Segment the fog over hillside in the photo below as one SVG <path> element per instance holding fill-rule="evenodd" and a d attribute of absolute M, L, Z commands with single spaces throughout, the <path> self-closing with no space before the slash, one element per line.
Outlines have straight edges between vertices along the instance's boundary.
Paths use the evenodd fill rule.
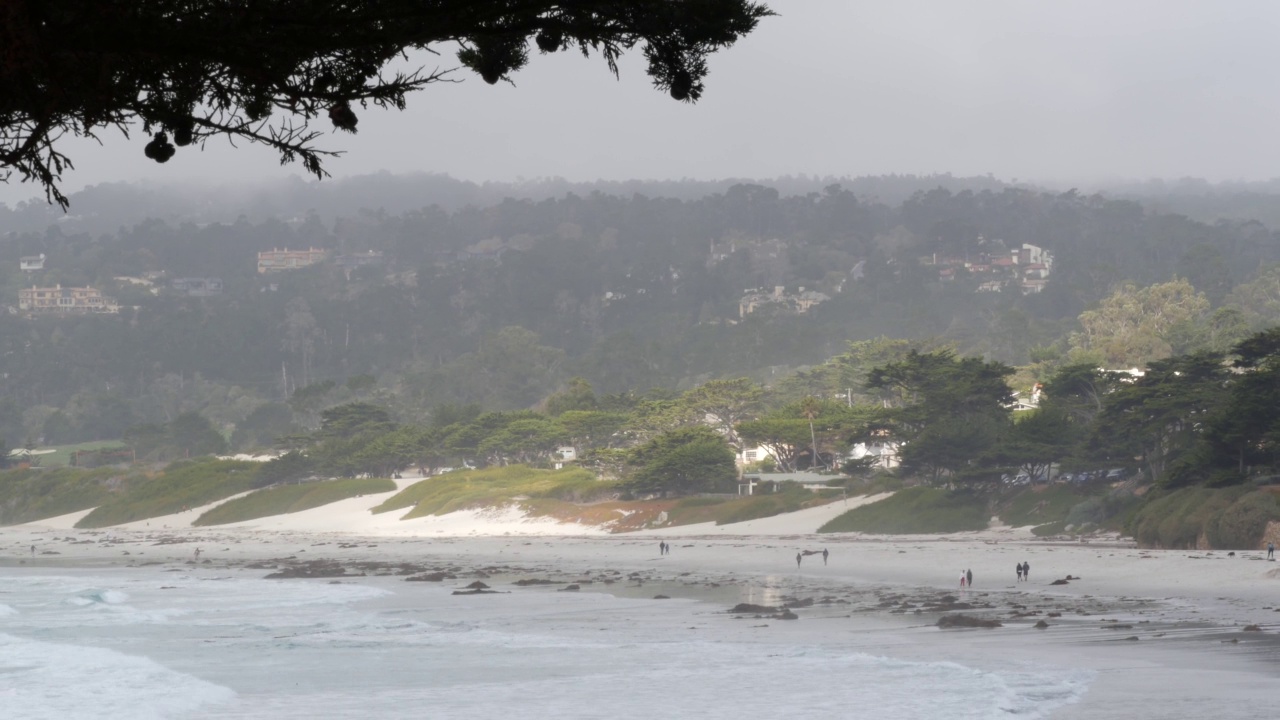
<path fill-rule="evenodd" d="M 322 182 L 298 177 L 242 183 L 181 183 L 168 185 L 122 182 L 106 183 L 81 190 L 71 196 L 71 213 L 39 200 L 22 202 L 9 209 L 0 203 L 0 232 L 31 232 L 54 226 L 67 233 L 103 234 L 153 218 L 172 223 L 232 222 L 242 216 L 254 222 L 272 218 L 287 220 L 313 214 L 328 223 L 339 217 L 354 217 L 365 211 L 398 214 L 435 206 L 450 212 L 466 207 L 490 207 L 508 198 L 537 201 L 597 193 L 626 197 L 634 195 L 683 200 L 699 199 L 743 183 L 764 184 L 787 196 L 817 193 L 836 183 L 864 199 L 898 205 L 916 192 L 938 188 L 954 191 L 998 190 L 1009 185 L 992 177 L 970 177 L 897 175 L 851 178 L 797 176 L 765 179 L 679 180 L 641 180 L 577 182 L 553 178 L 514 182 L 471 182 L 440 175 L 423 173 L 399 175 L 384 172 Z"/>

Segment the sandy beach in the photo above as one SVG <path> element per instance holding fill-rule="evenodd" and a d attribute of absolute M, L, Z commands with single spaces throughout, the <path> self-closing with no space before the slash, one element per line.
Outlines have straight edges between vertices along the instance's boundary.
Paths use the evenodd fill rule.
<path fill-rule="evenodd" d="M 615 535 L 593 528 L 524 518 L 514 509 L 399 521 L 397 512 L 374 516 L 367 510 L 387 497 L 370 495 L 303 512 L 214 528 L 192 528 L 190 523 L 203 509 L 102 531 L 72 528 L 81 513 L 0 530 L 0 567 L 31 572 L 87 568 L 131 567 L 302 578 L 304 582 L 391 582 L 427 578 L 425 584 L 462 588 L 477 579 L 502 592 L 548 593 L 570 586 L 632 598 L 663 596 L 694 601 L 670 606 L 672 624 L 742 633 L 766 642 L 775 637 L 805 638 L 820 645 L 827 634 L 853 635 L 869 649 L 897 657 L 984 664 L 1020 661 L 1068 665 L 1097 673 L 1082 701 L 1056 710 L 1054 718 L 1148 717 L 1153 696 L 1165 707 L 1219 717 L 1244 717 L 1268 704 L 1280 665 L 1280 565 L 1265 560 L 1265 552 L 1150 551 L 1113 536 L 1071 543 L 1036 540 L 1024 529 L 1007 528 L 942 536 L 816 535 L 817 526 L 866 498 L 735 525 L 700 525 Z M 740 601 L 776 609 L 789 606 L 799 622 L 778 621 L 771 612 L 750 613 L 751 624 L 731 620 L 726 611 Z M 938 630 L 938 619 L 956 614 L 1001 622 L 995 629 Z M 1016 582 L 1014 565 L 1025 562 L 1032 566 L 1028 582 Z M 973 571 L 974 587 L 961 591 L 957 580 L 964 570 Z M 520 587 L 513 582 L 533 579 L 546 586 Z M 670 543 L 670 554 L 659 555 L 659 542 Z"/>

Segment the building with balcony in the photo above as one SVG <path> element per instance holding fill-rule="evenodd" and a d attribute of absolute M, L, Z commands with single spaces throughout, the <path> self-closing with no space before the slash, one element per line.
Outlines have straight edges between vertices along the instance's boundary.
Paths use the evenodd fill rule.
<path fill-rule="evenodd" d="M 41 287 L 24 288 L 19 290 L 19 310 L 34 315 L 54 314 L 58 315 L 79 314 L 114 314 L 119 312 L 119 306 L 115 299 L 103 295 L 100 290 L 90 287 L 72 287 L 64 288 L 59 285 L 54 287 Z"/>
<path fill-rule="evenodd" d="M 285 271 L 309 266 L 322 262 L 329 256 L 329 250 L 323 249 L 309 248 L 305 250 L 291 250 L 286 248 L 260 252 L 259 251 L 257 269 L 259 273 L 264 274 Z"/>

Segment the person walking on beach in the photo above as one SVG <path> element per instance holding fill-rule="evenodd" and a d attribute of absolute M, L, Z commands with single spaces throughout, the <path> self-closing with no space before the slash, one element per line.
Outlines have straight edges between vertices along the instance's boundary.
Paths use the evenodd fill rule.
<path fill-rule="evenodd" d="M 967 585 L 972 588 L 973 580 L 973 575 L 971 569 L 967 569 L 966 572 Z"/>
<path fill-rule="evenodd" d="M 666 554 L 665 549 L 665 541 L 660 541 L 659 547 L 660 551 L 660 555 L 664 555 Z"/>
<path fill-rule="evenodd" d="M 1275 547 L 1273 542 L 1269 542 L 1267 546 L 1267 560 L 1274 560 Z"/>
<path fill-rule="evenodd" d="M 966 574 L 962 571 L 960 575 L 959 583 L 962 590 L 966 588 Z"/>
<path fill-rule="evenodd" d="M 829 551 L 828 550 L 824 548 L 822 552 L 823 562 L 824 560 L 824 566 L 827 565 L 829 555 Z"/>
<path fill-rule="evenodd" d="M 1016 566 L 1017 581 L 1022 583 L 1023 577 L 1023 565 L 1020 561 Z"/>
<path fill-rule="evenodd" d="M 32 557 L 34 557 L 36 553 L 36 547 L 33 543 L 30 548 Z"/>
<path fill-rule="evenodd" d="M 799 569 L 801 565 L 802 559 L 802 554 L 798 552 L 796 556 L 797 569 L 798 568 Z"/>
<path fill-rule="evenodd" d="M 1023 577 L 1024 581 L 1029 581 L 1029 574 L 1030 566 L 1029 562 L 1023 562 Z"/>

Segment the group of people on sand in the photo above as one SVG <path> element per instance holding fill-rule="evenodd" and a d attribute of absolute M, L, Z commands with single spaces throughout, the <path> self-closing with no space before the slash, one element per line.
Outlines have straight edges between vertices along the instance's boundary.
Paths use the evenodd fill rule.
<path fill-rule="evenodd" d="M 821 553 L 822 559 L 823 557 L 824 566 L 828 564 L 829 552 L 828 550 L 824 548 Z M 796 558 L 797 568 L 800 568 L 804 554 L 803 552 L 797 552 Z"/>
<path fill-rule="evenodd" d="M 670 545 L 664 541 L 660 541 L 660 555 L 668 555 L 670 551 Z"/>
<path fill-rule="evenodd" d="M 1019 562 L 1016 567 L 1017 578 L 1018 582 L 1029 581 L 1030 562 Z M 972 587 L 973 583 L 973 574 L 971 569 L 967 569 L 960 573 L 960 588 Z"/>

